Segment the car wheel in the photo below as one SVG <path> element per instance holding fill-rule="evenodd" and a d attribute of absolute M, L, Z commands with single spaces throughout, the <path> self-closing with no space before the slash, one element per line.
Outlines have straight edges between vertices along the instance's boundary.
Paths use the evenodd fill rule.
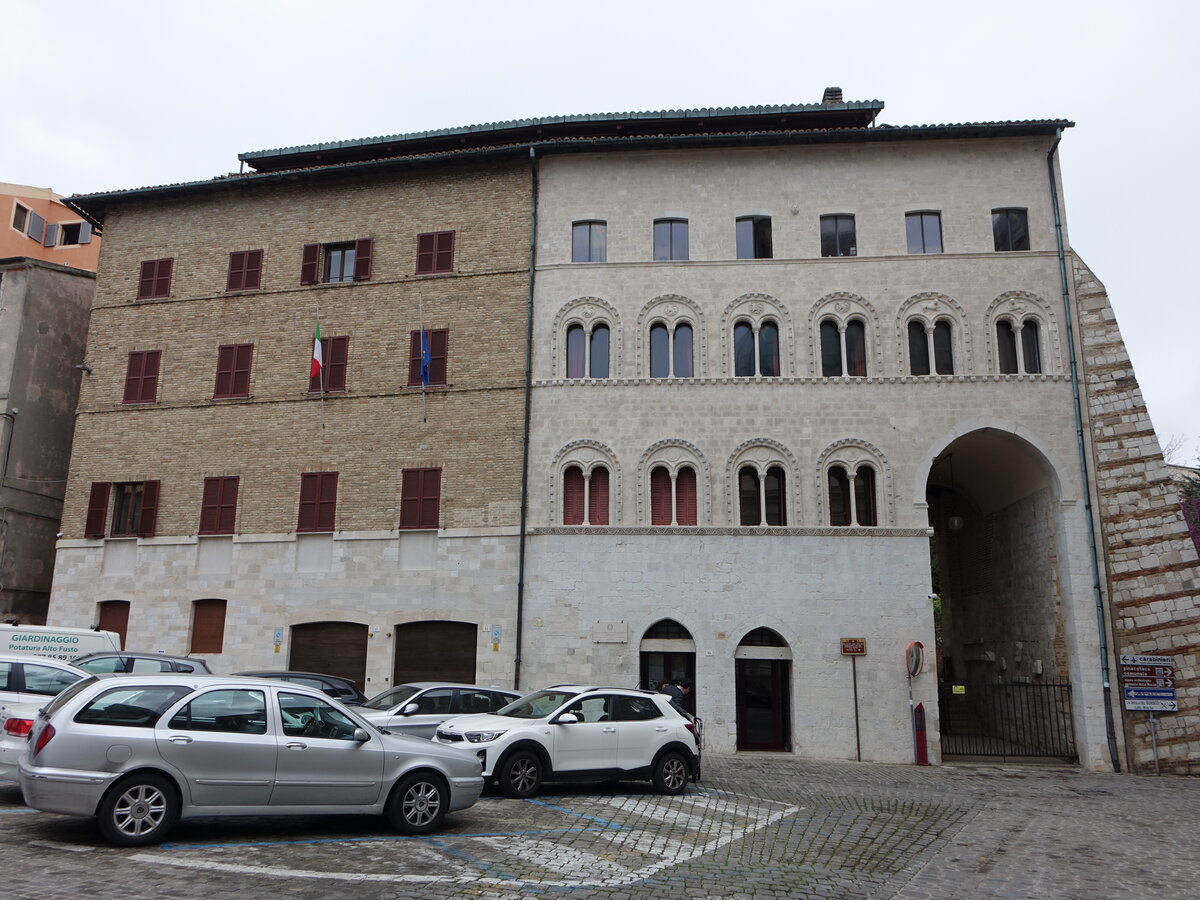
<path fill-rule="evenodd" d="M 685 790 L 690 776 L 689 767 L 684 757 L 679 752 L 669 752 L 662 755 L 655 765 L 653 772 L 653 782 L 656 789 L 660 792 L 666 794 L 680 794 Z"/>
<path fill-rule="evenodd" d="M 426 834 L 437 830 L 443 822 L 448 804 L 448 792 L 443 782 L 434 775 L 423 773 L 414 773 L 400 780 L 392 792 L 387 805 L 386 814 L 392 828 L 404 834 Z"/>
<path fill-rule="evenodd" d="M 533 751 L 517 751 L 504 761 L 499 777 L 499 787 L 503 794 L 510 798 L 521 799 L 529 797 L 536 793 L 542 779 L 542 762 Z"/>
<path fill-rule="evenodd" d="M 164 777 L 150 774 L 132 776 L 117 783 L 102 799 L 97 813 L 100 832 L 112 844 L 118 846 L 140 846 L 159 842 L 178 819 L 179 805 L 173 785 Z"/>

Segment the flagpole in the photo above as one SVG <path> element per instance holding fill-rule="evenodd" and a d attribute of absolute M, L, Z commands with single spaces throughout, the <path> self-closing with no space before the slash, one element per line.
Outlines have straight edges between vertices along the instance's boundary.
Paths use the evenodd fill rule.
<path fill-rule="evenodd" d="M 425 333 L 423 318 L 423 294 L 419 294 L 419 337 L 420 369 L 422 389 L 422 422 L 427 424 L 427 383 L 425 354 L 427 343 L 427 337 Z"/>
<path fill-rule="evenodd" d="M 320 395 L 320 407 L 321 429 L 325 431 L 325 393 L 324 388 L 326 363 L 325 365 L 324 354 L 322 351 L 321 367 L 318 376 L 318 384 Z M 319 299 L 316 299 L 317 325 L 317 330 L 318 336 L 320 329 L 320 321 L 321 317 Z"/>

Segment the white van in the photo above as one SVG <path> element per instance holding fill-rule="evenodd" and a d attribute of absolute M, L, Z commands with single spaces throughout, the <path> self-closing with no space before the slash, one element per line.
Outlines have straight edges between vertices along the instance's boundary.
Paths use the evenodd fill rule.
<path fill-rule="evenodd" d="M 86 653 L 121 651 L 120 636 L 114 632 L 77 628 L 18 624 L 14 625 L 0 625 L 0 654 L 17 653 L 70 661 Z"/>

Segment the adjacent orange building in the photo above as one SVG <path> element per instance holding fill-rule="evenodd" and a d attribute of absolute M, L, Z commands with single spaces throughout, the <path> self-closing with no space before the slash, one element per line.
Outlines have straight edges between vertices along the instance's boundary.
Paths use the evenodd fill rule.
<path fill-rule="evenodd" d="M 42 260 L 94 272 L 98 265 L 100 239 L 92 233 L 91 225 L 83 220 L 73 211 L 61 203 L 61 197 L 49 189 L 0 182 L 0 214 L 5 227 L 0 227 L 0 259 L 22 257 Z"/>

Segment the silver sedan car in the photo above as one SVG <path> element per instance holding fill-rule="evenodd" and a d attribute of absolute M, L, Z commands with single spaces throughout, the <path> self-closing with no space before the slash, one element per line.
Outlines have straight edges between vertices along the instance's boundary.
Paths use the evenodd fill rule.
<path fill-rule="evenodd" d="M 362 717 L 388 731 L 432 740 L 438 726 L 448 718 L 458 715 L 495 712 L 522 696 L 516 692 L 465 684 L 446 682 L 414 682 L 394 686 L 369 700 L 356 710 Z"/>
<path fill-rule="evenodd" d="M 426 834 L 439 828 L 446 813 L 471 807 L 482 791 L 481 765 L 475 754 L 410 737 L 386 734 L 319 691 L 289 683 L 264 679 L 176 674 L 87 678 L 64 690 L 39 713 L 18 770 L 26 805 L 43 811 L 96 817 L 103 836 L 115 846 L 136 846 L 160 841 L 177 819 L 204 816 L 383 813 L 394 829 L 406 834 Z"/>

